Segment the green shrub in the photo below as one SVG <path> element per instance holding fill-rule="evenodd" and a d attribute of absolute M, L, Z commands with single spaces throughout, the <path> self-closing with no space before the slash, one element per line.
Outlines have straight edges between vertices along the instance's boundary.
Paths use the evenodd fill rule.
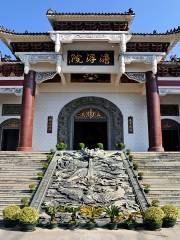
<path fill-rule="evenodd" d="M 162 226 L 164 216 L 164 212 L 163 211 L 160 207 L 149 207 L 144 213 L 143 219 L 146 227 L 151 230 L 153 230 L 161 228 Z"/>
<path fill-rule="evenodd" d="M 80 150 L 84 149 L 85 148 L 85 144 L 83 143 L 79 143 L 78 145 Z"/>
<path fill-rule="evenodd" d="M 134 159 L 133 155 L 129 155 L 129 160 L 131 163 Z"/>
<path fill-rule="evenodd" d="M 35 183 L 31 183 L 30 185 L 29 183 L 29 187 L 30 191 L 35 191 L 37 186 L 36 185 Z"/>
<path fill-rule="evenodd" d="M 65 142 L 60 142 L 60 143 L 56 145 L 57 150 L 62 151 L 62 150 L 66 150 L 67 148 L 67 144 L 63 143 Z"/>
<path fill-rule="evenodd" d="M 47 169 L 49 165 L 48 163 L 44 163 L 43 166 L 43 170 L 47 170 Z"/>
<path fill-rule="evenodd" d="M 133 163 L 133 168 L 134 170 L 138 170 L 138 164 L 137 163 Z"/>
<path fill-rule="evenodd" d="M 101 149 L 102 151 L 104 148 L 104 147 L 103 143 L 97 143 L 97 148 Z"/>
<path fill-rule="evenodd" d="M 44 177 L 44 173 L 43 172 L 39 172 L 37 173 L 38 179 L 42 179 Z"/>
<path fill-rule="evenodd" d="M 120 208 L 114 205 L 112 205 L 104 209 L 106 213 L 109 217 L 110 218 L 110 222 L 113 223 L 115 222 L 115 217 L 118 217 L 120 212 Z"/>
<path fill-rule="evenodd" d="M 142 172 L 138 172 L 138 179 L 140 180 L 144 179 L 143 178 L 144 173 Z"/>
<path fill-rule="evenodd" d="M 131 150 L 129 149 L 127 149 L 126 152 L 127 155 L 130 155 L 131 154 Z"/>
<path fill-rule="evenodd" d="M 39 214 L 37 210 L 37 209 L 30 207 L 24 207 L 21 211 L 19 217 L 19 221 L 24 224 L 35 224 L 37 223 L 39 218 Z"/>
<path fill-rule="evenodd" d="M 149 193 L 150 189 L 150 184 L 144 184 L 144 191 L 145 193 Z"/>
<path fill-rule="evenodd" d="M 4 220 L 11 220 L 9 221 L 13 220 L 11 221 L 17 220 L 19 219 L 19 215 L 21 211 L 20 207 L 16 205 L 11 205 L 6 207 L 5 207 L 3 211 L 3 216 Z"/>
<path fill-rule="evenodd" d="M 164 215 L 163 224 L 166 228 L 166 226 L 169 227 L 174 226 L 179 215 L 179 211 L 177 207 L 173 205 L 169 204 L 168 205 L 164 205 L 162 208 L 163 211 L 165 216 Z"/>
<path fill-rule="evenodd" d="M 159 207 L 160 203 L 161 202 L 157 199 L 153 199 L 151 203 L 151 206 L 155 207 Z"/>
<path fill-rule="evenodd" d="M 22 207 L 28 207 L 30 202 L 30 199 L 28 197 L 24 197 L 21 199 L 21 203 Z"/>
<path fill-rule="evenodd" d="M 116 145 L 117 149 L 122 150 L 124 150 L 126 146 L 125 145 L 124 143 L 117 143 Z"/>

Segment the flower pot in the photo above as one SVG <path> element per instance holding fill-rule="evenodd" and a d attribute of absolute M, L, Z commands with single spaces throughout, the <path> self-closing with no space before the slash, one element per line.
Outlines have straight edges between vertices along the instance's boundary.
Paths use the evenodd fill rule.
<path fill-rule="evenodd" d="M 150 189 L 144 189 L 144 191 L 147 195 L 150 191 Z"/>
<path fill-rule="evenodd" d="M 143 177 L 142 176 L 138 176 L 138 180 L 143 180 Z"/>
<path fill-rule="evenodd" d="M 145 227 L 149 230 L 156 230 L 161 228 L 162 226 L 162 222 L 156 223 L 158 222 L 152 221 L 148 220 L 150 221 L 145 221 Z"/>
<path fill-rule="evenodd" d="M 4 219 L 4 226 L 7 228 L 12 228 L 16 226 L 19 222 L 19 220 L 12 220 Z"/>
<path fill-rule="evenodd" d="M 117 229 L 117 223 L 115 223 L 109 222 L 107 225 L 108 229 L 112 230 Z"/>
<path fill-rule="evenodd" d="M 49 225 L 50 230 L 51 229 L 54 229 L 58 227 L 58 222 L 51 222 Z"/>
<path fill-rule="evenodd" d="M 85 227 L 89 230 L 93 229 L 97 226 L 96 223 L 89 222 L 87 223 L 86 223 Z"/>
<path fill-rule="evenodd" d="M 172 227 L 176 224 L 176 219 L 164 219 L 163 222 L 163 227 L 166 227 L 164 228 L 168 227 L 167 228 Z"/>
<path fill-rule="evenodd" d="M 26 223 L 24 223 L 20 222 L 20 227 L 22 231 L 30 232 L 35 231 L 35 226 L 36 228 L 37 223 L 32 224 Z"/>

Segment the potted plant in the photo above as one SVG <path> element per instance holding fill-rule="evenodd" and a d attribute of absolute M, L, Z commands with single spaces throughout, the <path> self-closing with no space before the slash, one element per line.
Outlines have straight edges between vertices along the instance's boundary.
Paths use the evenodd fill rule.
<path fill-rule="evenodd" d="M 38 213 L 37 209 L 30 207 L 24 207 L 23 210 L 22 208 L 19 216 L 19 219 L 21 230 L 26 231 L 34 231 L 36 226 L 38 222 L 39 217 L 39 213 Z"/>
<path fill-rule="evenodd" d="M 147 195 L 150 191 L 150 184 L 144 184 L 144 191 Z"/>
<path fill-rule="evenodd" d="M 138 180 L 143 180 L 143 177 L 144 173 L 142 172 L 138 172 Z"/>
<path fill-rule="evenodd" d="M 48 162 L 49 164 L 52 159 L 54 155 L 55 151 L 56 150 L 52 149 L 51 149 L 49 154 L 48 152 L 47 159 Z"/>
<path fill-rule="evenodd" d="M 160 207 L 149 207 L 149 208 L 145 210 L 143 217 L 143 220 L 145 225 L 147 229 L 152 230 L 160 229 L 162 227 L 163 219 L 165 215 L 163 211 Z"/>
<path fill-rule="evenodd" d="M 49 165 L 49 163 L 44 163 L 43 166 L 43 170 L 46 171 Z"/>
<path fill-rule="evenodd" d="M 35 183 L 31 183 L 30 185 L 29 183 L 29 189 L 31 192 L 35 192 L 36 191 L 36 187 L 37 187 Z"/>
<path fill-rule="evenodd" d="M 21 200 L 21 208 L 28 207 L 30 202 L 30 199 L 27 197 L 23 197 Z"/>
<path fill-rule="evenodd" d="M 179 211 L 177 207 L 173 205 L 169 204 L 168 205 L 164 205 L 162 208 L 163 211 L 165 215 L 164 214 L 163 223 L 163 227 L 172 227 L 176 224 L 177 218 L 179 215 Z"/>
<path fill-rule="evenodd" d="M 133 155 L 129 155 L 129 160 L 131 163 L 134 159 Z"/>
<path fill-rule="evenodd" d="M 108 228 L 111 229 L 116 229 L 117 227 L 117 221 L 116 223 L 115 218 L 119 216 L 120 210 L 120 208 L 114 205 L 112 205 L 106 208 L 105 209 L 106 214 L 109 216 L 110 220 L 110 221 L 107 225 Z"/>
<path fill-rule="evenodd" d="M 137 163 L 133 163 L 133 168 L 134 170 L 138 170 L 138 164 Z"/>
<path fill-rule="evenodd" d="M 49 214 L 51 218 L 50 221 L 49 228 L 52 229 L 56 228 L 57 226 L 58 228 L 58 223 L 56 219 L 56 214 L 58 213 L 59 209 L 59 207 L 55 206 L 48 206 L 46 209 L 48 216 Z"/>
<path fill-rule="evenodd" d="M 80 150 L 86 149 L 85 148 L 85 144 L 83 143 L 79 143 L 78 145 Z"/>
<path fill-rule="evenodd" d="M 39 180 L 42 180 L 43 176 L 44 178 L 44 173 L 42 172 L 38 172 L 37 175 Z"/>
<path fill-rule="evenodd" d="M 128 213 L 125 215 L 125 219 L 123 223 L 123 227 L 129 230 L 131 230 L 135 229 L 135 228 L 137 225 L 137 220 L 138 218 L 142 218 L 142 214 L 139 212 L 130 212 L 132 213 Z"/>
<path fill-rule="evenodd" d="M 153 199 L 151 203 L 151 206 L 155 207 L 159 207 L 160 203 L 161 202 L 157 199 Z"/>
<path fill-rule="evenodd" d="M 5 207 L 3 211 L 3 218 L 5 227 L 13 227 L 17 225 L 19 220 L 19 215 L 21 210 L 19 206 L 15 205 L 12 205 Z"/>
<path fill-rule="evenodd" d="M 124 150 L 126 146 L 125 145 L 124 143 L 117 143 L 116 145 L 117 149 L 122 151 L 123 150 Z"/>
<path fill-rule="evenodd" d="M 66 207 L 65 210 L 66 211 L 69 213 L 71 213 L 71 219 L 68 223 L 68 228 L 72 230 L 76 228 L 75 227 L 79 226 L 78 225 L 77 220 L 77 214 L 80 210 L 80 207 Z"/>
<path fill-rule="evenodd" d="M 129 155 L 131 154 L 131 150 L 129 149 L 126 150 L 126 155 L 130 156 Z"/>
<path fill-rule="evenodd" d="M 82 216 L 88 219 L 88 222 L 86 224 L 87 229 L 90 229 L 88 230 L 95 228 L 97 225 L 95 221 L 95 217 L 96 217 L 100 216 L 103 211 L 103 209 L 98 207 L 90 206 L 85 206 L 81 208 L 81 212 Z"/>
<path fill-rule="evenodd" d="M 62 151 L 67 149 L 67 144 L 63 143 L 65 142 L 60 142 L 60 143 L 56 145 L 57 150 Z"/>
<path fill-rule="evenodd" d="M 104 148 L 104 147 L 103 143 L 97 143 L 97 148 L 103 150 Z"/>

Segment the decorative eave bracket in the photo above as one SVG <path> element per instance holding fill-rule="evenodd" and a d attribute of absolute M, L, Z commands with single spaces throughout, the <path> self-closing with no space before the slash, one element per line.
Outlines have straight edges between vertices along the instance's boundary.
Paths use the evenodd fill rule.
<path fill-rule="evenodd" d="M 32 64 L 43 63 L 51 63 L 56 65 L 56 73 L 60 75 L 62 84 L 65 84 L 66 82 L 65 76 L 64 75 L 62 71 L 62 56 L 61 54 L 53 53 L 16 53 L 16 54 L 24 64 L 24 73 L 27 74 L 28 74 L 31 69 L 33 70 L 31 66 Z M 52 75 L 55 76 L 54 72 L 48 72 L 48 74 L 42 75 L 46 77 L 49 75 L 52 79 Z M 46 80 L 41 79 L 38 74 L 38 77 L 36 78 L 37 82 L 38 83 L 39 83 Z"/>

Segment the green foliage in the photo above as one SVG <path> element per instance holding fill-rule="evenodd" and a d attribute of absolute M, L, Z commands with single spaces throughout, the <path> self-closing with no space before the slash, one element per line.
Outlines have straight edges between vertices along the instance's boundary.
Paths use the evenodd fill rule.
<path fill-rule="evenodd" d="M 130 155 L 131 154 L 131 150 L 129 149 L 127 149 L 126 152 L 127 155 Z"/>
<path fill-rule="evenodd" d="M 78 145 L 80 150 L 85 149 L 85 144 L 83 143 L 79 143 Z"/>
<path fill-rule="evenodd" d="M 29 187 L 30 191 L 35 191 L 37 186 L 36 185 L 35 183 L 31 183 L 30 185 L 29 183 Z"/>
<path fill-rule="evenodd" d="M 96 217 L 100 216 L 103 211 L 103 209 L 98 207 L 90 206 L 85 206 L 81 208 L 81 212 L 82 216 L 88 219 L 89 221 L 89 223 L 95 223 L 95 217 Z"/>
<path fill-rule="evenodd" d="M 97 148 L 102 149 L 103 151 L 104 147 L 103 143 L 97 143 Z"/>
<path fill-rule="evenodd" d="M 144 191 L 145 193 L 149 193 L 150 189 L 150 184 L 144 184 Z"/>
<path fill-rule="evenodd" d="M 19 219 L 19 215 L 21 211 L 20 207 L 16 205 L 12 205 L 5 207 L 3 211 L 3 216 L 4 220 L 10 220 L 14 221 L 12 220 L 17 220 Z"/>
<path fill-rule="evenodd" d="M 176 220 L 179 215 L 179 211 L 177 207 L 173 205 L 169 204 L 168 205 L 164 205 L 162 208 L 162 209 L 164 213 L 165 214 L 164 219 L 172 219 Z"/>
<path fill-rule="evenodd" d="M 138 166 L 139 167 L 137 163 L 133 163 L 133 168 L 134 170 L 138 170 Z"/>
<path fill-rule="evenodd" d="M 49 165 L 49 163 L 44 163 L 43 166 L 43 170 L 47 170 L 47 169 Z"/>
<path fill-rule="evenodd" d="M 63 143 L 65 142 L 60 142 L 60 143 L 56 145 L 56 149 L 60 151 L 66 150 L 67 148 L 67 144 Z"/>
<path fill-rule="evenodd" d="M 44 173 L 43 172 L 39 172 L 37 173 L 38 179 L 42 179 L 44 177 Z"/>
<path fill-rule="evenodd" d="M 24 197 L 21 199 L 21 203 L 22 207 L 28 207 L 30 203 L 30 199 L 28 197 Z"/>
<path fill-rule="evenodd" d="M 119 150 L 124 150 L 126 146 L 125 145 L 124 143 L 117 143 L 116 146 Z"/>
<path fill-rule="evenodd" d="M 160 228 L 161 228 L 163 221 L 164 215 L 165 217 L 163 210 L 159 207 L 149 207 L 144 213 L 143 219 L 145 224 L 148 228 L 149 229 L 154 230 Z"/>
<path fill-rule="evenodd" d="M 55 223 L 56 221 L 55 215 L 56 217 L 56 215 L 59 211 L 60 210 L 58 206 L 49 206 L 46 208 L 46 212 L 51 216 L 51 223 Z"/>
<path fill-rule="evenodd" d="M 80 207 L 66 207 L 65 210 L 66 211 L 70 213 L 71 213 L 71 222 L 75 223 L 77 218 L 77 214 L 80 210 Z"/>
<path fill-rule="evenodd" d="M 160 203 L 161 202 L 157 199 L 153 199 L 151 203 L 151 206 L 155 207 L 159 207 Z"/>
<path fill-rule="evenodd" d="M 129 160 L 131 163 L 134 159 L 133 155 L 129 155 Z"/>
<path fill-rule="evenodd" d="M 109 217 L 110 218 L 110 222 L 113 223 L 115 222 L 115 217 L 118 217 L 120 212 L 120 208 L 114 205 L 112 205 L 106 208 L 104 209 L 106 210 L 104 210 Z"/>
<path fill-rule="evenodd" d="M 39 218 L 39 214 L 37 210 L 37 209 L 30 207 L 24 207 L 23 210 L 22 208 L 19 216 L 19 220 L 21 223 L 28 224 L 35 224 L 37 223 Z"/>

